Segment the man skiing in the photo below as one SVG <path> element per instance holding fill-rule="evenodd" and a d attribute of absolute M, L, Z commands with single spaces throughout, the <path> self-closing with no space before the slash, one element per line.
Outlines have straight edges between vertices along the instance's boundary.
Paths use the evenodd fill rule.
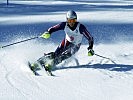
<path fill-rule="evenodd" d="M 62 42 L 61 43 L 57 48 L 55 51 L 56 52 L 47 53 L 49 54 L 44 54 L 44 57 L 40 58 L 38 61 L 43 67 L 44 65 L 45 70 L 47 71 L 51 71 L 51 68 L 56 65 L 60 63 L 64 60 L 71 57 L 73 55 L 79 50 L 82 40 L 83 36 L 87 39 L 89 43 L 89 47 L 87 48 L 88 50 L 88 56 L 92 56 L 94 55 L 93 46 L 93 38 L 90 33 L 89 33 L 84 25 L 79 22 L 77 22 L 77 14 L 73 11 L 71 10 L 67 12 L 66 17 L 66 22 L 61 22 L 61 23 L 54 26 L 50 28 L 40 36 L 45 39 L 51 38 L 50 37 L 52 34 L 53 33 L 59 30 L 64 30 L 64 31 L 66 35 Z M 49 58 L 50 63 L 47 63 L 46 59 L 45 58 Z M 45 59 L 45 61 L 43 60 Z"/>

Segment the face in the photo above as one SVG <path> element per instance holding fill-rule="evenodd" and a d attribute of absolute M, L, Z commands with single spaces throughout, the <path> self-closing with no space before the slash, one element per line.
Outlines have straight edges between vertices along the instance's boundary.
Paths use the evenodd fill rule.
<path fill-rule="evenodd" d="M 69 27 L 73 27 L 77 21 L 77 19 L 67 19 L 67 23 L 71 26 Z"/>

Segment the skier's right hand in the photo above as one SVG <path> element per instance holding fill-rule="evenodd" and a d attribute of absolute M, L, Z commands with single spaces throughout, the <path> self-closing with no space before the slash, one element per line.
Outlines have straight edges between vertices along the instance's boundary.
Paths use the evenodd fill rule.
<path fill-rule="evenodd" d="M 45 32 L 39 37 L 46 39 L 50 38 L 51 34 L 49 32 Z"/>

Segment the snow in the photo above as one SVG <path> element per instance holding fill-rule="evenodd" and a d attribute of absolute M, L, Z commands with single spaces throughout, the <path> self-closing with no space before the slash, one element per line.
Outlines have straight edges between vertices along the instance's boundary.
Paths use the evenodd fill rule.
<path fill-rule="evenodd" d="M 73 9 L 77 11 L 78 16 L 78 20 L 87 26 L 87 28 L 94 37 L 95 42 L 94 45 L 94 49 L 95 53 L 103 57 L 100 57 L 95 55 L 91 57 L 87 57 L 87 50 L 88 44 L 85 38 L 79 52 L 71 58 L 56 66 L 55 70 L 53 71 L 54 77 L 46 76 L 48 75 L 38 76 L 34 76 L 28 68 L 27 63 L 28 60 L 33 61 L 37 60 L 38 58 L 42 56 L 44 52 L 47 53 L 55 50 L 63 38 L 64 34 L 62 34 L 62 31 L 53 34 L 49 40 L 40 39 L 40 38 L 0 49 L 0 65 L 1 69 L 0 82 L 0 100 L 55 100 L 121 100 L 133 100 L 133 61 L 132 63 L 133 55 L 133 44 L 132 40 L 133 28 L 133 11 L 133 2 L 130 0 L 76 0 L 60 1 L 52 0 L 48 1 L 44 0 L 10 0 L 11 5 L 10 3 L 7 7 L 5 3 L 4 5 L 5 0 L 0 0 L 0 44 L 1 46 L 19 41 L 39 35 L 53 25 L 65 20 L 65 14 L 69 9 Z M 78 59 L 79 65 L 75 62 L 74 58 Z M 58 37 L 54 35 L 58 33 Z M 111 62 L 114 61 L 115 63 Z"/>
<path fill-rule="evenodd" d="M 100 11 L 96 13 L 94 12 L 77 12 L 78 15 L 79 13 L 79 20 L 84 22 L 85 21 L 92 23 L 99 23 L 103 22 L 108 23 L 115 23 L 113 22 L 118 23 L 133 23 L 133 18 L 132 20 L 133 15 L 133 11 L 127 11 L 129 12 L 121 11 L 115 11 L 117 12 L 111 11 Z M 0 17 L 0 20 L 1 24 L 5 25 L 10 24 L 19 24 L 34 23 L 48 22 L 50 21 L 55 22 L 64 21 L 65 19 L 65 13 L 63 12 L 56 12 L 58 13 L 54 12 L 56 13 L 52 13 L 48 15 L 23 15 L 19 16 L 21 15 L 15 16 L 6 16 L 8 17 L 4 16 Z M 97 18 L 97 16 L 102 16 L 102 18 L 100 17 Z M 110 16 L 114 16 L 112 17 L 110 19 Z M 58 19 L 55 19 L 56 18 Z"/>

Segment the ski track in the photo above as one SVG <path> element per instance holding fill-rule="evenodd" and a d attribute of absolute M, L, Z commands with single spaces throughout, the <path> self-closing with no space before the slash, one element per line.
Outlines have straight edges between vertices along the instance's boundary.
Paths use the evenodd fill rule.
<path fill-rule="evenodd" d="M 22 96 L 23 97 L 28 100 L 28 98 L 26 98 L 25 94 L 21 91 L 22 90 L 17 87 L 15 86 L 17 85 L 12 83 L 16 81 L 14 79 L 13 81 L 12 74 L 15 73 L 17 68 L 10 71 L 7 70 L 6 66 L 4 66 L 4 68 L 6 71 L 5 78 L 10 86 L 16 90 L 18 91 L 18 94 L 19 92 Z M 14 77 L 14 76 L 13 75 L 13 77 Z"/>
<path fill-rule="evenodd" d="M 14 85 L 12 81 L 14 81 L 11 76 L 11 73 L 13 73 L 13 70 L 12 72 L 8 72 L 5 77 L 10 86 L 17 90 L 22 96 L 23 97 L 26 99 L 25 92 L 24 94 L 21 90 L 22 89 L 17 88 L 15 83 Z M 28 100 L 28 97 L 27 99 Z"/>
<path fill-rule="evenodd" d="M 21 83 L 20 84 L 16 82 L 20 80 L 18 77 L 14 77 L 18 75 L 15 74 L 22 74 L 22 75 L 26 80 L 31 82 L 31 83 L 35 85 L 34 88 L 38 88 L 36 90 L 40 91 L 41 89 L 39 86 L 37 81 L 33 80 L 32 76 L 28 75 L 29 76 L 24 75 L 26 74 L 22 72 L 20 68 L 18 70 L 18 67 L 14 67 L 13 69 L 9 69 L 9 66 L 7 66 L 3 64 L 2 63 L 2 59 L 0 62 L 1 63 L 3 68 L 5 69 L 5 73 L 4 78 L 5 76 L 4 80 L 5 78 L 10 87 L 12 87 L 12 90 L 16 90 L 16 92 L 20 94 L 21 95 L 23 95 L 21 97 L 26 100 L 29 100 L 29 93 L 25 92 L 25 88 L 23 91 L 23 88 L 19 87 L 21 86 Z M 18 86 L 19 84 L 20 86 Z"/>

